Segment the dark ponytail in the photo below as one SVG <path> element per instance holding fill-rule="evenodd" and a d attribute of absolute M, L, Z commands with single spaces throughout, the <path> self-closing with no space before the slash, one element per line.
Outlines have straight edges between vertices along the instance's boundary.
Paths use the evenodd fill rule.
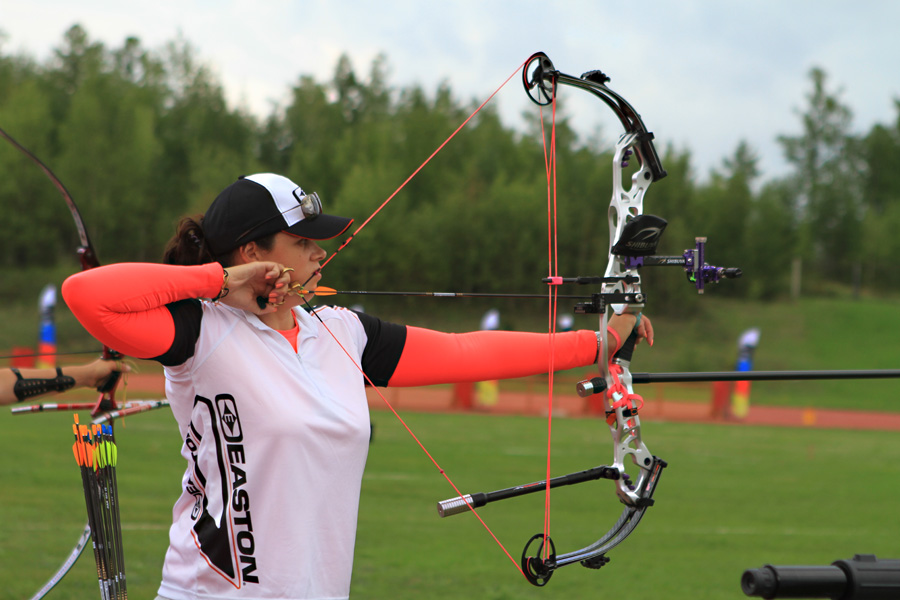
<path fill-rule="evenodd" d="M 203 219 L 202 214 L 191 217 L 185 217 L 180 220 L 176 228 L 176 232 L 166 245 L 163 256 L 163 264 L 187 266 L 207 264 L 213 262 L 218 262 L 225 267 L 234 266 L 232 262 L 234 251 L 219 257 L 213 256 L 206 243 L 204 234 L 201 226 Z M 277 233 L 273 233 L 254 240 L 258 246 L 266 250 L 272 250 Z"/>
<path fill-rule="evenodd" d="M 185 217 L 180 220 L 176 228 L 176 232 L 166 245 L 163 256 L 163 263 L 167 264 L 187 266 L 205 264 L 218 261 L 212 255 L 207 246 L 201 224 L 203 218 L 201 214 L 193 217 Z"/>

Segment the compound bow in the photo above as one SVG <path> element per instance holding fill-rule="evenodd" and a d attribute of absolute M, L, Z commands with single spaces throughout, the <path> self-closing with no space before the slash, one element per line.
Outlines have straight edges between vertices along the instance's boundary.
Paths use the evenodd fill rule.
<path fill-rule="evenodd" d="M 647 130 L 640 116 L 624 98 L 606 86 L 609 78 L 600 71 L 590 71 L 578 78 L 557 71 L 548 57 L 540 52 L 530 57 L 522 71 L 523 84 L 532 101 L 542 106 L 555 103 L 559 84 L 586 90 L 604 102 L 618 117 L 625 130 L 615 146 L 613 157 L 613 191 L 608 213 L 610 238 L 608 264 L 603 277 L 548 277 L 544 281 L 552 286 L 569 283 L 601 285 L 601 291 L 591 295 L 591 301 L 576 305 L 575 313 L 599 315 L 599 332 L 603 348 L 607 348 L 607 325 L 611 312 L 640 315 L 645 301 L 638 270 L 640 266 L 663 265 L 682 266 L 700 294 L 705 284 L 740 275 L 740 270 L 714 267 L 705 263 L 705 238 L 697 238 L 695 248 L 688 250 L 681 256 L 653 256 L 667 222 L 659 217 L 643 214 L 643 198 L 650 184 L 667 176 L 653 144 L 653 134 Z M 534 535 L 524 547 L 520 564 L 528 581 L 537 586 L 544 586 L 557 568 L 574 563 L 597 569 L 610 562 L 606 554 L 632 533 L 648 508 L 654 504 L 653 495 L 666 462 L 652 454 L 643 442 L 639 414 L 643 401 L 633 390 L 629 367 L 636 337 L 633 333 L 608 364 L 604 352 L 597 358 L 600 376 L 578 384 L 577 391 L 583 397 L 601 393 L 614 448 L 612 464 L 539 482 L 492 492 L 462 496 L 437 503 L 439 514 L 444 517 L 498 500 L 601 478 L 615 481 L 617 496 L 625 508 L 613 527 L 596 542 L 577 550 L 557 554 L 554 542 L 546 532 Z M 633 158 L 639 162 L 628 187 L 623 182 L 623 173 Z M 628 459 L 638 471 L 634 480 L 625 472 Z"/>

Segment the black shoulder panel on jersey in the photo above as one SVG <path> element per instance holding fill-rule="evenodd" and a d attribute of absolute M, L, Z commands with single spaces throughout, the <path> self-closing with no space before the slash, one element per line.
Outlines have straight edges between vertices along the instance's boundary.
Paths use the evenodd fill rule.
<path fill-rule="evenodd" d="M 386 387 L 397 366 L 404 348 L 407 334 L 406 326 L 383 321 L 368 314 L 354 311 L 359 318 L 364 328 L 367 338 L 367 343 L 362 358 L 362 369 L 377 387 Z"/>
<path fill-rule="evenodd" d="M 175 337 L 169 349 L 163 354 L 153 359 L 165 366 L 176 366 L 182 364 L 194 355 L 196 343 L 199 338 L 202 315 L 202 309 L 200 301 L 196 299 L 187 299 L 165 305 L 172 316 L 175 326 Z"/>

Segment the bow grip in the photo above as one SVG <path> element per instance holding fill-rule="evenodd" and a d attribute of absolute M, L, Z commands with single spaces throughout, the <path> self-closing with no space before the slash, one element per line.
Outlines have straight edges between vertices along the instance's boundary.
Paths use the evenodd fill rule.
<path fill-rule="evenodd" d="M 112 372 L 97 385 L 97 391 L 103 394 L 111 392 L 115 389 L 121 377 L 122 372 L 117 370 Z"/>
<path fill-rule="evenodd" d="M 623 361 L 627 362 L 631 361 L 638 337 L 636 329 L 633 329 L 619 350 L 613 355 L 613 360 L 621 362 Z"/>
<path fill-rule="evenodd" d="M 579 397 L 586 398 L 592 395 L 604 392 L 607 388 L 607 382 L 601 377 L 594 377 L 587 380 L 578 382 L 576 386 L 576 391 Z M 622 362 L 630 362 L 632 357 L 637 340 L 637 331 L 633 329 L 627 339 L 614 355 L 612 360 Z"/>

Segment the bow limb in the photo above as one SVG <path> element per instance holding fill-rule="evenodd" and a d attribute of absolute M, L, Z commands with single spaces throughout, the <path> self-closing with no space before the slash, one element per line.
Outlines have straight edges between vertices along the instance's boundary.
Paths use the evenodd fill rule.
<path fill-rule="evenodd" d="M 62 182 L 50 168 L 33 153 L 22 145 L 4 130 L 0 127 L 0 135 L 23 154 L 36 164 L 57 189 L 64 199 L 73 219 L 79 237 L 80 245 L 76 252 L 83 270 L 99 267 L 100 262 L 88 235 L 82 216 L 70 193 Z M 115 392 L 120 376 L 120 372 L 114 372 L 113 376 L 103 383 L 98 390 L 102 393 L 92 411 L 92 415 L 116 409 Z M 102 357 L 109 360 L 119 360 L 122 355 L 103 344 Z"/>

